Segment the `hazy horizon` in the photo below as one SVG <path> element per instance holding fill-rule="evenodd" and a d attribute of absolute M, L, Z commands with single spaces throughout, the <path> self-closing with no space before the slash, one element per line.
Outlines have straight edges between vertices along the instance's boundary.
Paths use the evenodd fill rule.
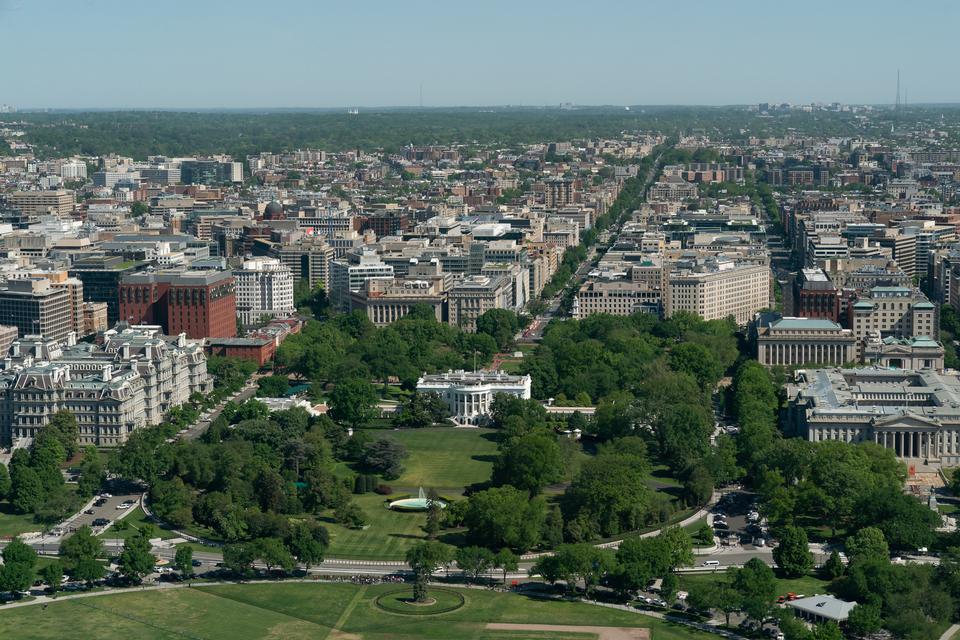
<path fill-rule="evenodd" d="M 896 102 L 897 70 L 901 75 L 901 99 L 916 105 L 960 103 L 960 89 L 948 81 L 956 52 L 952 30 L 960 15 L 960 5 L 940 0 L 909 8 L 890 0 L 835 2 L 812 0 L 799 7 L 746 0 L 731 6 L 697 0 L 680 5 L 611 0 L 588 6 L 567 0 L 516 2 L 492 0 L 481 5 L 414 0 L 402 4 L 382 2 L 325 4 L 303 0 L 280 0 L 267 6 L 253 0 L 172 0 L 151 5 L 110 0 L 89 0 L 61 3 L 50 0 L 0 0 L 0 36 L 11 51 L 22 52 L 5 70 L 0 102 L 25 110 L 262 110 L 433 108 L 547 107 L 567 103 L 588 106 L 741 106 L 761 102 L 802 104 L 811 102 L 884 105 Z"/>

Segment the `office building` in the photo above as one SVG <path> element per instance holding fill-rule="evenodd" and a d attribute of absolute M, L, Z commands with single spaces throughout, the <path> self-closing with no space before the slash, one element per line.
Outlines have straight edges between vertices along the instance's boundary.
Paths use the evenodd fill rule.
<path fill-rule="evenodd" d="M 756 332 L 757 358 L 760 363 L 766 366 L 840 365 L 857 361 L 856 341 L 851 330 L 845 329 L 832 320 L 821 318 L 767 318 L 765 313 L 760 315 L 757 320 Z"/>
<path fill-rule="evenodd" d="M 241 322 L 245 325 L 255 325 L 265 318 L 286 317 L 293 315 L 295 311 L 293 294 L 294 280 L 290 270 L 276 258 L 255 258 L 243 261 L 242 268 L 234 271 L 236 296 L 236 310 Z"/>
<path fill-rule="evenodd" d="M 295 285 L 303 280 L 307 281 L 311 290 L 321 287 L 326 291 L 330 292 L 330 264 L 334 258 L 334 249 L 321 238 L 306 236 L 295 242 L 287 244 L 278 244 L 271 247 L 269 254 L 277 259 L 291 271 Z"/>
<path fill-rule="evenodd" d="M 932 369 L 921 371 L 869 367 L 858 369 L 814 369 L 798 371 L 795 383 L 787 386 L 788 407 L 785 418 L 785 430 L 814 442 L 833 440 L 856 443 L 871 442 L 892 450 L 897 457 L 911 462 L 952 467 L 960 465 L 960 380 L 956 374 L 940 373 Z"/>
<path fill-rule="evenodd" d="M 73 210 L 75 202 L 72 192 L 65 190 L 54 190 L 50 191 L 15 191 L 7 195 L 7 203 L 13 207 L 20 210 L 26 216 L 54 215 L 58 217 L 67 217 Z"/>
<path fill-rule="evenodd" d="M 350 292 L 360 291 L 366 280 L 373 278 L 394 277 L 394 267 L 384 263 L 378 255 L 372 250 L 364 250 L 358 255 L 353 253 L 345 259 L 330 262 L 330 285 L 329 296 L 331 303 L 336 309 L 345 310 L 349 308 L 350 302 Z"/>
<path fill-rule="evenodd" d="M 385 326 L 407 315 L 415 305 L 424 305 L 432 309 L 434 317 L 439 323 L 445 320 L 444 310 L 446 301 L 445 278 L 440 276 L 430 278 L 416 277 L 400 278 L 384 277 L 366 279 L 361 290 L 350 292 L 350 310 L 361 309 L 376 326 Z"/>
<path fill-rule="evenodd" d="M 185 334 L 188 338 L 195 339 L 214 337 L 232 337 L 236 335 L 237 327 L 235 280 L 230 271 L 204 270 L 176 270 L 144 271 L 125 276 L 119 288 L 119 303 L 121 318 L 133 325 L 159 325 L 167 335 Z"/>
<path fill-rule="evenodd" d="M 107 320 L 109 325 L 113 326 L 122 319 L 120 312 L 118 293 L 122 278 L 146 266 L 145 262 L 132 260 L 126 261 L 122 256 L 92 256 L 75 261 L 68 269 L 69 276 L 79 279 L 83 284 L 83 294 L 85 302 L 98 302 L 107 304 Z"/>
<path fill-rule="evenodd" d="M 510 279 L 505 276 L 492 277 L 480 275 L 467 277 L 454 284 L 448 295 L 448 311 L 449 323 L 458 326 L 465 331 L 473 333 L 476 329 L 476 321 L 479 316 L 492 309 L 510 309 L 512 305 L 513 293 Z"/>
<path fill-rule="evenodd" d="M 650 313 L 660 316 L 662 309 L 662 294 L 660 288 L 652 289 L 645 283 L 620 280 L 611 281 L 588 281 L 581 285 L 573 302 L 572 315 L 575 319 L 582 319 L 597 313 L 625 316 L 635 313 Z"/>
<path fill-rule="evenodd" d="M 134 327 L 119 331 L 109 330 L 99 344 L 77 343 L 69 336 L 63 341 L 49 340 L 31 336 L 13 342 L 0 370 L 0 441 L 15 445 L 19 439 L 35 437 L 58 411 L 69 410 L 78 420 L 80 444 L 101 447 L 115 447 L 123 444 L 135 429 L 163 422 L 170 409 L 186 402 L 192 393 L 208 393 L 213 386 L 206 369 L 206 358 L 200 345 L 188 343 L 182 335 L 174 338 L 162 337 L 157 327 Z"/>
<path fill-rule="evenodd" d="M 670 317 L 680 311 L 687 311 L 707 320 L 715 320 L 733 317 L 737 324 L 742 326 L 748 323 L 757 311 L 771 306 L 770 295 L 771 272 L 768 266 L 748 262 L 740 263 L 729 260 L 710 259 L 690 266 L 682 266 L 668 273 L 665 295 L 664 316 Z"/>
<path fill-rule="evenodd" d="M 70 307 L 70 295 L 67 290 L 53 287 L 51 282 L 45 278 L 28 277 L 28 278 L 9 280 L 5 288 L 0 288 L 0 316 L 6 324 L 16 326 L 19 336 L 38 335 L 51 340 L 64 340 L 72 330 L 72 319 Z"/>
<path fill-rule="evenodd" d="M 901 338 L 924 336 L 932 338 L 939 335 L 939 320 L 936 308 L 920 291 L 907 287 L 893 287 L 877 286 L 860 296 L 849 308 L 849 325 L 858 341 L 863 343 L 871 332 L 877 332 L 884 338 L 890 336 Z"/>

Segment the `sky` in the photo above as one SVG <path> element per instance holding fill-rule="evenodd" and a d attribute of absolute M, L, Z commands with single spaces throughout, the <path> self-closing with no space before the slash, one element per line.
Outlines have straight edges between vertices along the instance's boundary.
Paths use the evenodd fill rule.
<path fill-rule="evenodd" d="M 936 0 L 918 3 L 882 0 L 729 1 L 681 0 L 472 0 L 393 0 L 99 0 L 0 0 L 0 38 L 5 54 L 0 79 L 0 103 L 25 108 L 235 108 L 415 106 L 435 106 L 554 105 L 564 102 L 587 105 L 695 104 L 708 105 L 791 102 L 893 103 L 898 68 L 910 102 L 960 102 L 955 64 L 960 50 L 956 38 L 960 1 Z"/>

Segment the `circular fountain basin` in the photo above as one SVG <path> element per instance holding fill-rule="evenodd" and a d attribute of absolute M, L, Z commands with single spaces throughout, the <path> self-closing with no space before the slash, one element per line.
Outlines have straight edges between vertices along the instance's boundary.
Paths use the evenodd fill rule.
<path fill-rule="evenodd" d="M 435 502 L 441 508 L 445 508 L 448 504 L 442 500 L 434 500 L 432 501 L 428 498 L 408 498 L 396 500 L 389 503 L 388 507 L 393 510 L 400 511 L 428 511 L 431 502 Z"/>

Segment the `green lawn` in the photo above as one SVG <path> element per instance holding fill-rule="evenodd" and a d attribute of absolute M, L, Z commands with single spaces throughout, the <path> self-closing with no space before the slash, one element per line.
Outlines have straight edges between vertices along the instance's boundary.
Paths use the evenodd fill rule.
<path fill-rule="evenodd" d="M 495 431 L 487 429 L 440 428 L 409 429 L 380 434 L 398 441 L 407 447 L 410 456 L 404 461 L 405 472 L 399 479 L 388 482 L 393 486 L 408 489 L 420 487 L 452 490 L 461 490 L 468 485 L 489 480 L 491 475 L 493 458 L 497 451 L 495 442 L 489 437 Z"/>
<path fill-rule="evenodd" d="M 151 526 L 153 530 L 152 537 L 157 537 L 163 539 L 169 539 L 177 536 L 174 533 L 166 529 L 160 527 L 149 519 L 141 507 L 138 506 L 128 515 L 107 529 L 100 537 L 109 538 L 127 539 L 136 535 L 143 526 Z"/>
<path fill-rule="evenodd" d="M 459 610 L 436 616 L 404 616 L 385 613 L 376 608 L 373 600 L 383 592 L 395 589 L 396 585 L 361 587 L 349 584 L 280 583 L 249 585 L 222 585 L 189 589 L 185 588 L 115 594 L 54 602 L 45 609 L 37 605 L 0 611 L 0 624 L 5 636 L 22 640 L 46 640 L 78 638 L 158 640 L 179 637 L 232 640 L 246 638 L 369 640 L 410 640 L 424 638 L 474 638 L 490 640 L 529 638 L 589 638 L 593 636 L 565 632 L 561 635 L 484 630 L 488 622 L 639 627 L 650 629 L 655 640 L 705 640 L 715 637 L 645 616 L 578 603 L 547 601 L 481 590 L 463 590 L 465 605 Z"/>
<path fill-rule="evenodd" d="M 331 540 L 327 553 L 330 557 L 338 557 L 360 559 L 402 560 L 408 548 L 425 538 L 422 528 L 426 520 L 425 514 L 396 512 L 388 509 L 384 506 L 385 497 L 377 494 L 354 495 L 355 501 L 363 511 L 369 526 L 364 530 L 349 529 L 332 522 L 332 512 L 328 518 L 322 518 L 324 526 L 328 528 Z"/>
<path fill-rule="evenodd" d="M 14 513 L 9 503 L 0 503 L 0 538 L 12 537 L 27 532 L 34 532 L 42 530 L 42 526 L 34 522 L 33 518 L 33 514 L 18 514 Z"/>
<path fill-rule="evenodd" d="M 777 578 L 777 587 L 778 595 L 785 595 L 790 592 L 807 596 L 826 593 L 829 582 L 820 579 L 813 576 L 805 576 L 798 578 Z M 728 582 L 726 574 L 722 572 L 713 574 L 680 574 L 680 589 L 688 590 L 695 585 L 708 585 L 723 584 Z"/>

